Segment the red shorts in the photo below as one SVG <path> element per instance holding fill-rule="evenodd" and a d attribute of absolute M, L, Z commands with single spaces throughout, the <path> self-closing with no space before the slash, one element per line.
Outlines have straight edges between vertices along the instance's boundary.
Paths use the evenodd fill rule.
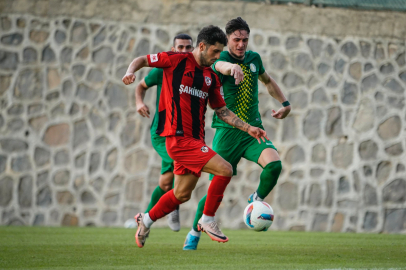
<path fill-rule="evenodd" d="M 198 140 L 191 137 L 172 136 L 168 136 L 166 139 L 166 145 L 167 151 L 169 155 L 174 161 L 174 174 L 181 175 L 190 173 L 198 177 L 200 177 L 202 169 L 212 157 L 216 155 L 216 152 L 211 149 L 207 146 L 203 140 Z"/>

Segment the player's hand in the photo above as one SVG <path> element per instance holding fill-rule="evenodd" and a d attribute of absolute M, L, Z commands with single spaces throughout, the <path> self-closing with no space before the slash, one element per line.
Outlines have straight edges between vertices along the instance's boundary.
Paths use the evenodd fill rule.
<path fill-rule="evenodd" d="M 238 85 L 244 78 L 244 74 L 241 68 L 238 64 L 234 64 L 231 69 L 231 74 L 229 74 L 235 78 L 235 85 Z"/>
<path fill-rule="evenodd" d="M 150 112 L 148 106 L 142 102 L 138 103 L 136 105 L 137 112 L 142 116 L 145 117 L 150 118 Z"/>
<path fill-rule="evenodd" d="M 136 77 L 135 78 L 135 74 L 133 73 L 126 73 L 122 79 L 122 80 L 124 83 L 124 84 L 128 85 L 134 82 Z"/>
<path fill-rule="evenodd" d="M 291 110 L 291 106 L 286 106 L 288 107 L 283 107 L 278 110 L 279 111 L 272 110 L 272 115 L 271 113 L 272 117 L 273 117 L 277 119 L 282 119 L 286 117 L 290 112 Z"/>
<path fill-rule="evenodd" d="M 261 143 L 261 139 L 264 143 L 266 138 L 268 140 L 270 139 L 267 136 L 266 131 L 263 130 L 257 127 L 250 126 L 248 129 L 248 134 L 257 139 L 260 145 Z"/>

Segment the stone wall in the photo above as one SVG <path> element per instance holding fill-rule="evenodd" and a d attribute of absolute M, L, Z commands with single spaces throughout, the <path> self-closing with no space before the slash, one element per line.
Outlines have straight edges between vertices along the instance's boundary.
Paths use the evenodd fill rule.
<path fill-rule="evenodd" d="M 170 24 L 127 19 L 123 22 L 112 12 L 113 19 L 72 15 L 73 6 L 62 12 L 55 8 L 36 15 L 37 5 L 28 10 L 10 4 L 0 16 L 0 225 L 38 225 L 121 226 L 124 221 L 146 208 L 160 173 L 160 159 L 151 146 L 149 135 L 150 120 L 137 115 L 134 104 L 133 86 L 124 86 L 121 80 L 128 64 L 136 56 L 170 49 L 173 35 L 183 31 L 195 38 L 202 24 L 174 21 Z M 396 35 L 344 35 L 331 32 L 327 35 L 307 31 L 279 31 L 260 26 L 252 15 L 246 20 L 252 23 L 250 48 L 261 54 L 265 68 L 275 79 L 288 97 L 294 108 L 289 117 L 281 121 L 272 119 L 271 110 L 280 107 L 260 86 L 260 110 L 266 130 L 280 152 L 284 168 L 277 186 L 267 199 L 277 213 L 272 229 L 347 232 L 406 232 L 406 125 L 405 93 L 406 79 L 405 39 Z M 228 187 L 218 215 L 224 227 L 243 228 L 242 215 L 247 196 L 256 189 L 261 169 L 255 164 L 242 160 L 237 175 Z M 192 199 L 181 207 L 182 225 L 191 226 L 198 200 L 207 192 L 208 178 L 205 174 L 199 182 Z M 213 1 L 168 1 L 166 10 L 187 2 L 209 5 Z M 210 127 L 212 111 L 208 110 L 206 134 L 209 145 L 215 132 Z M 156 93 L 154 88 L 147 93 L 146 102 L 153 108 Z M 304 14 L 325 12 L 301 6 Z M 400 13 L 376 13 L 378 17 L 391 17 Z M 255 4 L 245 4 L 245 8 L 270 8 Z M 299 7 L 282 7 L 289 15 Z M 363 18 L 372 12 L 355 11 Z M 138 73 L 138 79 L 146 75 L 146 70 Z M 227 11 L 228 17 L 221 20 L 238 16 Z M 343 10 L 328 9 L 334 14 Z M 163 219 L 156 226 L 166 225 Z M 153 6 L 142 7 L 154 11 Z"/>

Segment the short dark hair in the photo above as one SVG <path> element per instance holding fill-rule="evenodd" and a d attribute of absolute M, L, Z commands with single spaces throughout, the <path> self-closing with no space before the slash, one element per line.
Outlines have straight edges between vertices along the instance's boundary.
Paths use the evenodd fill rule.
<path fill-rule="evenodd" d="M 234 19 L 231 20 L 227 23 L 225 28 L 227 35 L 230 35 L 237 30 L 246 30 L 248 34 L 250 33 L 250 29 L 249 26 L 246 21 L 241 18 L 242 17 L 236 17 L 238 18 Z"/>
<path fill-rule="evenodd" d="M 200 42 L 204 42 L 205 44 L 214 45 L 215 45 L 217 41 L 219 43 L 225 45 L 223 46 L 227 46 L 227 37 L 225 33 L 219 27 L 211 25 L 204 27 L 199 33 L 197 38 L 196 47 L 198 47 L 200 43 Z"/>
<path fill-rule="evenodd" d="M 184 40 L 191 40 L 193 44 L 193 41 L 190 35 L 186 34 L 179 34 L 175 36 L 173 40 L 173 46 L 175 46 L 175 40 L 179 39 Z"/>

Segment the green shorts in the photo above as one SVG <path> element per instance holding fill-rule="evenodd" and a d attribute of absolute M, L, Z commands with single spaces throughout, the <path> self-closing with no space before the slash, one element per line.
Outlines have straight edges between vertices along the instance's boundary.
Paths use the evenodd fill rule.
<path fill-rule="evenodd" d="M 223 158 L 231 164 L 233 168 L 233 175 L 237 175 L 237 165 L 242 157 L 250 161 L 254 162 L 258 164 L 258 160 L 261 154 L 264 149 L 271 148 L 277 150 L 271 141 L 267 140 L 264 143 L 262 140 L 260 145 L 257 140 L 247 133 L 238 129 L 234 128 L 217 128 L 215 135 L 213 140 L 212 149 L 216 152 Z M 212 179 L 214 175 L 210 175 L 210 179 Z M 262 126 L 260 128 L 264 129 Z"/>
<path fill-rule="evenodd" d="M 174 168 L 174 164 L 172 159 L 168 154 L 166 148 L 166 138 L 158 135 L 151 135 L 151 140 L 153 147 L 162 159 L 161 166 L 161 174 L 163 174 L 169 171 L 173 173 Z"/>

